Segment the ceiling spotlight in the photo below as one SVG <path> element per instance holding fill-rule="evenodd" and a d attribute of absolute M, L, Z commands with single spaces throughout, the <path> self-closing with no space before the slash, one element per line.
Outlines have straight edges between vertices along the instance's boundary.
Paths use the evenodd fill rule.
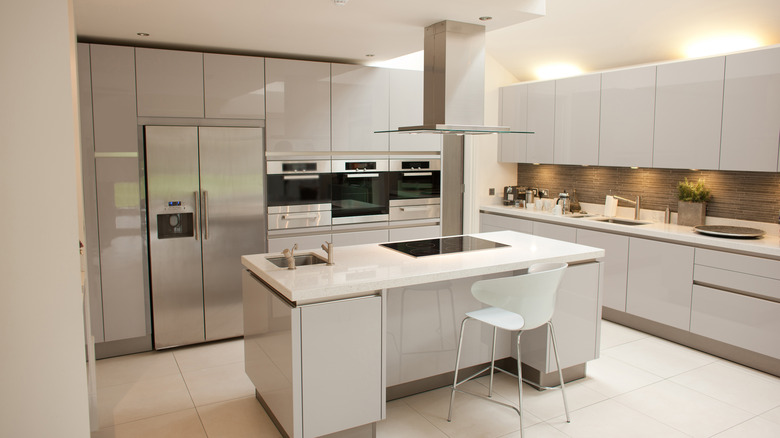
<path fill-rule="evenodd" d="M 338 6 L 342 6 L 346 4 L 349 1 L 347 0 L 333 0 L 333 3 Z"/>
<path fill-rule="evenodd" d="M 492 20 L 493 17 L 489 16 L 482 16 L 478 18 L 480 19 L 478 20 L 483 21 L 488 21 Z"/>
<path fill-rule="evenodd" d="M 373 54 L 366 54 L 365 56 L 370 58 L 376 56 Z"/>
<path fill-rule="evenodd" d="M 149 37 L 151 35 L 148 33 L 143 32 L 139 32 L 138 31 L 137 36 L 145 37 Z"/>

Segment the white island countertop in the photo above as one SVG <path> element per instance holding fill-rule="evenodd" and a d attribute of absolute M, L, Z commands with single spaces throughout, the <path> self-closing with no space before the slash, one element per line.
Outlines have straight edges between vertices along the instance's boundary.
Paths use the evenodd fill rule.
<path fill-rule="evenodd" d="M 378 290 L 525 269 L 536 263 L 557 262 L 571 263 L 597 259 L 604 256 L 604 250 L 596 248 L 509 231 L 470 234 L 474 237 L 510 245 L 506 247 L 420 257 L 416 258 L 376 244 L 336 247 L 334 251 L 334 266 L 323 264 L 301 266 L 294 270 L 277 267 L 265 258 L 279 253 L 247 255 L 242 257 L 242 264 L 253 273 L 290 301 L 300 305 L 365 295 Z M 323 257 L 324 251 L 300 251 L 295 254 L 314 252 Z"/>
<path fill-rule="evenodd" d="M 570 215 L 553 215 L 552 213 L 529 210 L 507 206 L 483 205 L 479 211 L 514 217 L 612 233 L 660 240 L 718 250 L 729 251 L 776 259 L 780 259 L 780 237 L 777 230 L 778 226 L 774 224 L 767 224 L 769 229 L 763 237 L 755 239 L 741 239 L 717 237 L 701 234 L 694 231 L 693 227 L 647 221 L 642 225 L 625 225 L 601 222 L 596 220 L 604 217 L 599 215 L 577 218 Z M 717 224 L 731 224 L 726 220 L 721 220 Z M 744 225 L 737 221 L 733 225 Z"/>

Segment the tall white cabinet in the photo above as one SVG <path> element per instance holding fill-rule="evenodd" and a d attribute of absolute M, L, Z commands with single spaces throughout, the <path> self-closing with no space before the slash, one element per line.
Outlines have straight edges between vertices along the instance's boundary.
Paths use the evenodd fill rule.
<path fill-rule="evenodd" d="M 601 82 L 601 74 L 591 74 L 557 80 L 555 94 L 554 151 L 554 164 L 595 165 L 599 164 L 599 126 Z"/>
<path fill-rule="evenodd" d="M 602 73 L 599 155 L 598 161 L 601 166 L 652 167 L 655 105 L 656 66 L 641 67 Z"/>
<path fill-rule="evenodd" d="M 554 163 L 555 106 L 556 81 L 527 83 L 527 129 L 535 133 L 528 135 L 527 141 L 526 162 L 533 163 L 550 164 Z"/>
<path fill-rule="evenodd" d="M 204 117 L 203 89 L 203 53 L 144 48 L 135 48 L 135 61 L 137 88 L 138 116 L 155 117 L 189 117 L 200 118 Z"/>
<path fill-rule="evenodd" d="M 718 169 L 719 164 L 725 57 L 716 57 L 658 65 L 657 71 L 656 102 L 654 138 L 653 166 L 663 168 Z"/>
<path fill-rule="evenodd" d="M 264 72 L 264 58 L 260 57 L 204 53 L 203 58 L 204 98 L 205 114 L 206 118 L 245 119 L 265 119 Z"/>
<path fill-rule="evenodd" d="M 509 126 L 512 130 L 523 131 L 527 130 L 528 89 L 527 85 L 523 84 L 500 88 L 499 101 L 499 124 L 502 126 Z M 527 140 L 529 135 L 536 135 L 534 134 L 503 134 L 498 136 L 498 160 L 501 162 L 509 162 L 520 163 L 526 161 Z"/>
<path fill-rule="evenodd" d="M 722 135 L 720 157 L 720 170 L 731 170 L 777 171 L 780 130 L 780 47 L 770 49 L 743 53 L 726 56 Z"/>
<path fill-rule="evenodd" d="M 382 129 L 390 130 L 405 126 L 413 126 L 422 125 L 423 119 L 423 71 L 392 69 L 389 72 L 389 110 L 387 126 Z M 442 135 L 419 135 L 395 133 L 389 133 L 389 150 L 394 151 L 437 151 L 441 150 Z"/>
<path fill-rule="evenodd" d="M 376 134 L 375 131 L 386 129 L 389 113 L 389 73 L 387 69 L 343 64 L 332 64 L 331 69 L 332 115 L 332 151 L 388 151 L 388 134 Z"/>

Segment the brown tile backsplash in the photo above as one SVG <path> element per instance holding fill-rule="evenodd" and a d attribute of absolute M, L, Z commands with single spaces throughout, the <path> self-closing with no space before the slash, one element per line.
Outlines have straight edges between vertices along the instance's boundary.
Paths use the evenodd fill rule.
<path fill-rule="evenodd" d="M 724 171 L 698 171 L 679 169 L 640 169 L 588 166 L 518 164 L 517 185 L 548 189 L 551 197 L 555 197 L 564 190 L 570 193 L 575 189 L 580 202 L 603 204 L 607 194 L 617 195 L 630 199 L 641 195 L 642 209 L 663 210 L 668 206 L 672 212 L 677 212 L 677 183 L 687 178 L 691 181 L 703 180 L 713 195 L 707 207 L 707 216 L 777 223 L 780 210 L 780 173 Z M 620 206 L 631 207 L 628 203 L 620 201 Z"/>

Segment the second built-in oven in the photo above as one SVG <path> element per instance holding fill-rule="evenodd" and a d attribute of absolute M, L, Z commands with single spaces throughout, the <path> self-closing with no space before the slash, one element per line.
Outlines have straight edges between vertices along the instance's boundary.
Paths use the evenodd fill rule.
<path fill-rule="evenodd" d="M 331 164 L 329 160 L 298 160 L 294 161 L 268 161 L 267 166 L 268 220 L 268 231 L 328 226 L 331 226 Z"/>
<path fill-rule="evenodd" d="M 332 160 L 332 225 L 388 221 L 389 200 L 387 178 L 388 160 L 358 160 Z"/>
<path fill-rule="evenodd" d="M 440 218 L 441 167 L 439 159 L 415 159 L 404 159 L 390 160 L 389 165 L 389 220 L 393 221 Z"/>

